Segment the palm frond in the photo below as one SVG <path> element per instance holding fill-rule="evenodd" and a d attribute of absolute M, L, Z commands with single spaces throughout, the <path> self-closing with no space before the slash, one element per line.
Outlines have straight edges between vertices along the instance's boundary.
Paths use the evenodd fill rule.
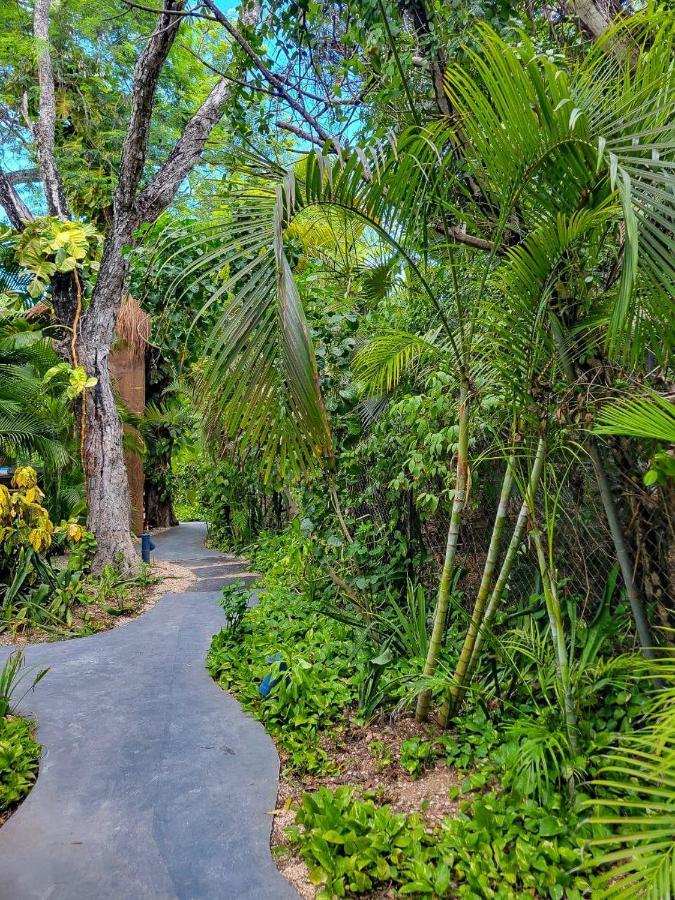
<path fill-rule="evenodd" d="M 625 738 L 609 756 L 595 784 L 609 793 L 609 798 L 585 803 L 595 808 L 599 804 L 601 808 L 590 820 L 594 824 L 612 826 L 613 832 L 610 836 L 597 839 L 592 844 L 603 849 L 588 865 L 608 868 L 599 875 L 603 897 L 619 898 L 640 896 L 656 900 L 671 900 L 675 895 L 675 752 L 675 654 L 665 650 L 654 662 L 655 670 L 649 676 L 657 675 L 665 686 L 656 693 L 647 712 L 647 726 L 643 731 Z"/>
<path fill-rule="evenodd" d="M 597 415 L 598 424 L 594 429 L 596 433 L 603 434 L 624 435 L 657 440 L 671 444 L 675 443 L 675 403 L 651 391 L 648 396 L 634 399 L 616 401 L 604 406 Z"/>
<path fill-rule="evenodd" d="M 621 230 L 615 251 L 620 260 L 621 279 L 608 320 L 607 346 L 616 356 L 641 353 L 648 335 L 672 333 L 672 297 L 675 286 L 675 195 L 672 190 L 672 169 L 675 164 L 675 70 L 672 64 L 673 30 L 672 22 L 632 61 L 623 61 L 615 55 L 595 54 L 579 66 L 562 66 L 539 54 L 524 34 L 516 47 L 507 43 L 486 25 L 479 27 L 477 47 L 469 51 L 470 65 L 449 67 L 446 87 L 458 114 L 458 123 L 476 181 L 493 212 L 493 239 L 499 240 L 508 232 L 523 234 L 562 213 L 570 215 L 593 198 L 615 200 L 621 207 Z M 485 202 L 473 210 L 477 221 L 485 219 Z"/>
<path fill-rule="evenodd" d="M 380 395 L 392 390 L 399 382 L 404 373 L 425 356 L 438 357 L 442 350 L 436 344 L 439 332 L 437 328 L 423 336 L 395 329 L 389 329 L 376 336 L 367 344 L 359 350 L 354 359 L 354 368 L 356 376 L 364 383 L 366 393 L 371 396 Z"/>

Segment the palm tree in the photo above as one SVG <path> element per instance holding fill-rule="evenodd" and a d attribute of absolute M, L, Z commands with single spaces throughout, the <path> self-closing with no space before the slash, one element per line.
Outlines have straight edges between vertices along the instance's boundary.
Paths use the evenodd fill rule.
<path fill-rule="evenodd" d="M 505 437 L 506 472 L 488 559 L 460 661 L 446 704 L 444 717 L 456 711 L 486 631 L 500 601 L 526 522 L 535 518 L 534 500 L 546 450 L 547 411 L 529 398 L 530 389 L 555 359 L 558 372 L 567 378 L 589 347 L 632 364 L 670 328 L 671 293 L 675 280 L 672 236 L 664 225 L 672 221 L 673 201 L 667 187 L 673 147 L 672 26 L 640 15 L 622 26 L 622 40 L 638 42 L 636 54 L 624 61 L 598 47 L 578 66 L 560 64 L 540 55 L 524 35 L 515 48 L 483 25 L 466 67 L 449 70 L 447 87 L 457 119 L 416 128 L 364 150 L 309 154 L 302 174 L 260 161 L 249 164 L 243 189 L 220 221 L 193 241 L 220 242 L 187 270 L 186 279 L 227 263 L 230 273 L 210 302 L 227 301 L 210 343 L 211 364 L 206 380 L 210 412 L 236 453 L 259 449 L 267 472 L 277 463 L 283 472 L 310 473 L 334 463 L 330 425 L 322 402 L 310 334 L 283 240 L 290 225 L 309 211 L 339 209 L 357 220 L 389 246 L 436 314 L 439 332 L 434 341 L 414 335 L 389 341 L 391 354 L 371 351 L 393 376 L 425 352 L 443 352 L 451 362 L 456 382 L 455 405 L 459 422 L 453 506 L 425 674 L 435 671 L 442 640 L 470 469 L 469 442 L 474 393 L 487 378 L 500 387 L 513 424 L 506 432 L 533 435 L 532 470 L 522 481 L 523 507 L 501 566 L 497 567 L 506 504 L 514 482 L 513 448 Z M 651 645 L 623 539 L 610 490 L 602 493 L 643 646 Z M 463 254 L 483 252 L 479 276 L 467 291 L 455 276 Z M 552 561 L 539 554 L 551 617 L 559 616 Z M 465 189 L 455 150 L 459 145 L 475 191 Z M 589 448 L 601 489 L 607 480 L 597 448 Z M 451 290 L 435 290 L 434 271 L 447 272 Z M 426 716 L 431 695 L 425 690 L 418 701 L 418 718 Z M 591 283 L 577 276 L 580 263 L 590 271 Z M 564 642 L 557 642 L 563 672 Z"/>

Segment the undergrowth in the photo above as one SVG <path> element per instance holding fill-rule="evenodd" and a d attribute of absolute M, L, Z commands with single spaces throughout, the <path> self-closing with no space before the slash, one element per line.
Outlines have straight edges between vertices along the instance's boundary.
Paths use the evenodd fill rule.
<path fill-rule="evenodd" d="M 32 725 L 29 721 L 19 717 L 8 716 L 0 718 L 0 824 L 10 811 L 21 801 L 30 790 L 37 776 L 39 762 L 40 746 L 33 738 Z"/>
<path fill-rule="evenodd" d="M 510 700 L 495 698 L 470 704 L 448 732 L 408 738 L 401 743 L 396 764 L 416 779 L 432 766 L 447 765 L 466 775 L 461 788 L 454 788 L 460 799 L 460 813 L 432 827 L 421 813 L 406 815 L 381 805 L 380 796 L 345 785 L 333 791 L 326 787 L 304 794 L 288 836 L 290 849 L 304 860 L 321 898 L 361 895 L 390 896 L 512 898 L 527 896 L 572 899 L 592 895 L 592 883 L 584 873 L 591 839 L 608 835 L 606 826 L 589 824 L 587 806 L 594 800 L 585 793 L 575 757 L 555 758 L 556 727 L 549 704 L 533 702 L 533 690 L 546 700 L 545 666 L 541 661 L 531 671 L 524 668 Z M 228 624 L 214 637 L 207 661 L 210 673 L 265 725 L 279 747 L 287 774 L 338 775 L 324 740 L 350 719 L 372 720 L 370 700 L 363 707 L 364 683 L 372 669 L 371 653 L 358 630 L 313 606 L 306 587 L 304 545 L 288 534 L 264 539 L 255 548 L 254 565 L 263 575 L 257 589 L 258 607 L 246 610 L 240 587 L 225 588 L 222 602 Z M 607 731 L 628 728 L 638 704 L 634 695 L 614 691 L 625 678 L 613 675 L 579 696 L 599 713 L 597 733 L 580 731 L 586 750 L 598 756 L 610 740 Z M 379 715 L 412 704 L 420 681 L 400 676 L 406 669 L 395 657 L 385 669 L 381 683 L 396 683 L 396 691 L 379 690 Z M 578 762 L 581 772 L 594 771 L 586 756 Z M 265 678 L 269 692 L 264 698 L 259 689 Z"/>
<path fill-rule="evenodd" d="M 371 799 L 358 799 L 347 785 L 331 791 L 324 787 L 312 794 L 305 794 L 290 834 L 291 841 L 308 866 L 312 882 L 320 886 L 319 899 L 368 893 L 386 886 L 394 886 L 401 895 L 424 897 L 477 897 L 514 898 L 529 895 L 557 898 L 582 898 L 590 888 L 587 880 L 571 871 L 579 864 L 585 835 L 577 816 L 559 807 L 545 811 L 533 801 L 522 802 L 517 808 L 494 790 L 467 799 L 457 818 L 446 818 L 440 827 L 430 828 L 420 815 L 394 814 L 387 806 L 379 807 Z"/>
<path fill-rule="evenodd" d="M 321 774 L 333 769 L 329 757 L 319 742 L 321 734 L 338 725 L 345 709 L 356 701 L 356 689 L 350 678 L 354 664 L 353 646 L 347 627 L 312 612 L 301 596 L 270 575 L 259 590 L 260 605 L 248 611 L 242 619 L 235 614 L 234 622 L 214 637 L 207 661 L 208 668 L 213 677 L 263 723 L 287 758 L 285 763 L 294 771 Z M 259 684 L 269 674 L 274 687 L 265 699 L 259 694 Z M 225 595 L 225 606 L 233 593 L 232 589 Z"/>

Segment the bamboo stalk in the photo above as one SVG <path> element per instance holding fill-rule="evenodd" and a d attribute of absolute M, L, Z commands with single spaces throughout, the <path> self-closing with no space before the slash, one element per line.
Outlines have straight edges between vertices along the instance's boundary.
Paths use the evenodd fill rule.
<path fill-rule="evenodd" d="M 548 566 L 541 531 L 535 519 L 534 507 L 530 511 L 533 526 L 530 533 L 534 543 L 540 571 L 556 660 L 556 667 L 563 699 L 563 712 L 572 750 L 577 750 L 577 720 L 571 687 L 569 659 L 557 590 L 556 573 Z"/>
<path fill-rule="evenodd" d="M 447 539 L 444 563 L 439 586 L 432 631 L 423 673 L 424 677 L 433 675 L 436 669 L 442 645 L 457 547 L 462 516 L 465 504 L 468 479 L 469 395 L 468 381 L 464 377 L 460 383 L 459 400 L 459 427 L 455 491 L 451 516 Z M 418 698 L 416 712 L 417 722 L 425 721 L 428 715 L 431 698 L 431 693 L 428 689 L 421 692 Z"/>
<path fill-rule="evenodd" d="M 508 460 L 502 484 L 499 502 L 495 518 L 489 547 L 483 571 L 481 582 L 469 625 L 465 637 L 461 653 L 456 666 L 452 681 L 439 715 L 439 722 L 444 728 L 449 717 L 454 714 L 466 690 L 465 683 L 477 637 L 483 618 L 498 559 L 506 516 L 514 481 L 514 469 L 515 461 L 513 457 Z"/>
<path fill-rule="evenodd" d="M 477 635 L 465 681 L 467 685 L 477 664 L 483 644 L 501 601 L 503 593 L 511 573 L 518 551 L 523 539 L 528 519 L 528 496 L 534 501 L 543 470 L 546 453 L 546 442 L 542 436 L 539 441 L 525 495 L 497 580 L 495 584 L 480 627 Z"/>

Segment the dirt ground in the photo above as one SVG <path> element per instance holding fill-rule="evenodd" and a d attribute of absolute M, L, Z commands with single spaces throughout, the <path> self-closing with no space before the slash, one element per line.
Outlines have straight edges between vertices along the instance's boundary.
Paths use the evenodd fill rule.
<path fill-rule="evenodd" d="M 293 885 L 304 900 L 314 900 L 318 891 L 311 882 L 304 862 L 291 853 L 284 830 L 294 823 L 296 805 L 305 791 L 314 791 L 323 786 L 333 789 L 342 785 L 352 785 L 355 795 L 373 791 L 382 804 L 386 804 L 395 812 L 405 813 L 420 812 L 431 826 L 440 823 L 444 817 L 457 814 L 460 802 L 449 798 L 451 788 L 459 786 L 462 779 L 455 771 L 439 761 L 414 779 L 399 765 L 399 748 L 404 740 L 416 737 L 428 739 L 434 736 L 433 728 L 416 723 L 412 717 L 400 717 L 395 720 L 388 717 L 365 726 L 350 721 L 345 731 L 324 741 L 323 746 L 337 765 L 339 774 L 324 776 L 296 776 L 285 771 L 284 758 L 281 752 L 282 769 L 272 836 L 272 845 L 279 870 Z"/>

